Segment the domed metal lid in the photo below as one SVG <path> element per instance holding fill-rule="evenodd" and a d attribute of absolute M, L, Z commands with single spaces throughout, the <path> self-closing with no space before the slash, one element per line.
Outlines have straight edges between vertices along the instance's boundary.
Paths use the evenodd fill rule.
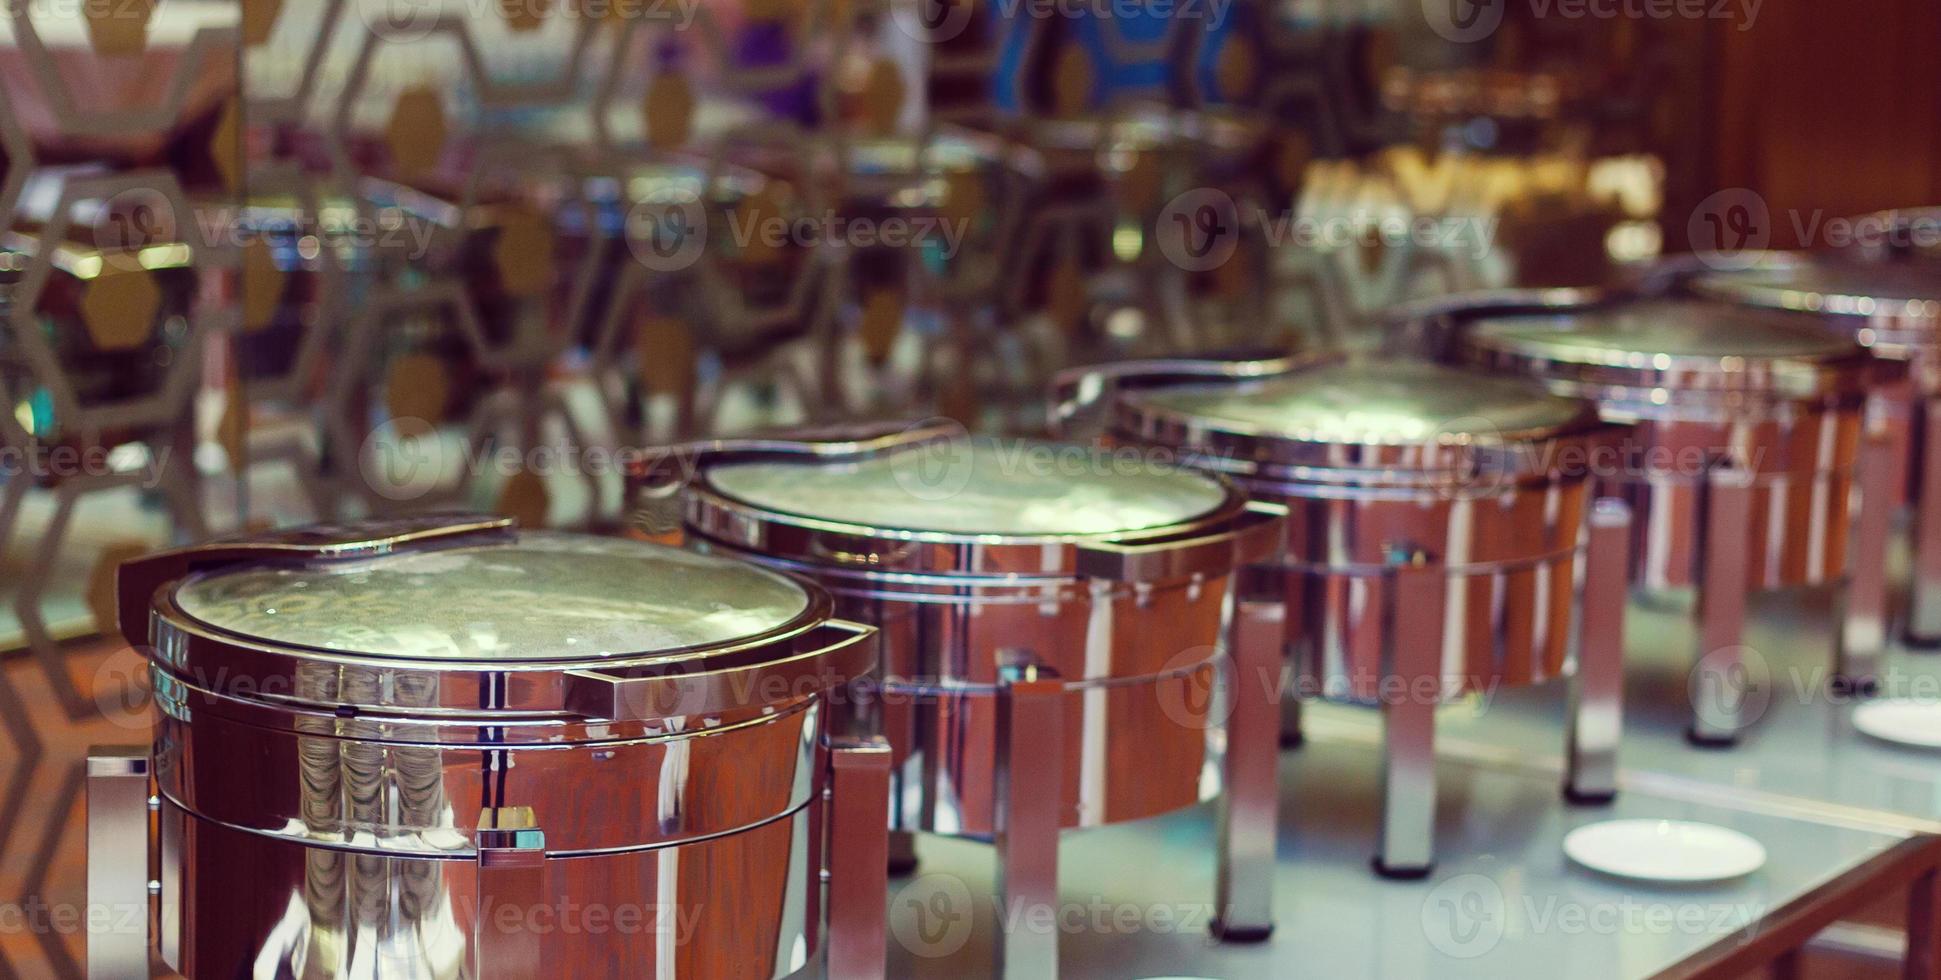
<path fill-rule="evenodd" d="M 1771 253 L 1750 269 L 1701 275 L 1690 282 L 1691 291 L 1709 298 L 1750 307 L 1820 315 L 1852 335 L 1857 341 L 1884 356 L 1909 358 L 1941 343 L 1941 264 L 1928 259 L 1899 262 L 1865 262 L 1840 256 L 1799 253 Z"/>
<path fill-rule="evenodd" d="M 979 438 L 943 441 L 846 462 L 815 465 L 770 461 L 728 463 L 708 469 L 708 483 L 718 492 L 774 514 L 910 532 L 955 535 L 1058 538 L 1123 533 L 1185 523 L 1226 506 L 1230 490 L 1213 478 L 1166 464 L 1119 456 L 1084 445 Z"/>
<path fill-rule="evenodd" d="M 742 641 L 778 629 L 807 612 L 811 599 L 801 584 L 756 566 L 635 541 L 528 531 L 508 540 L 426 550 L 406 550 L 356 560 L 234 566 L 190 577 L 179 584 L 172 595 L 177 609 L 203 625 L 250 639 L 288 646 L 410 660 L 479 661 L 599 661 Z"/>
<path fill-rule="evenodd" d="M 441 516 L 298 528 L 162 552 L 122 565 L 118 585 L 123 635 L 150 655 L 172 684 L 201 689 L 227 700 L 323 706 L 341 719 L 402 713 L 461 721 L 477 714 L 637 722 L 751 709 L 809 697 L 866 672 L 874 662 L 871 628 L 834 620 L 832 599 L 816 585 L 751 565 L 635 541 L 517 530 L 506 519 Z"/>
<path fill-rule="evenodd" d="M 1706 295 L 1773 309 L 1856 316 L 1923 315 L 1931 319 L 1941 315 L 1941 267 L 1929 262 L 1866 262 L 1825 255 L 1778 253 L 1748 269 L 1708 274 L 1693 279 L 1693 288 Z"/>
<path fill-rule="evenodd" d="M 813 444 L 760 441 L 738 451 L 726 442 L 709 451 L 685 490 L 685 524 L 697 534 L 727 546 L 773 558 L 876 572 L 1102 577 L 1139 580 L 1189 571 L 1229 571 L 1238 553 L 1259 544 L 1275 515 L 1249 506 L 1243 493 L 1222 478 L 1189 470 L 1153 453 L 1050 442 L 967 437 L 959 430 L 932 427 L 857 442 Z"/>
<path fill-rule="evenodd" d="M 1540 438 L 1594 420 L 1594 407 L 1580 400 L 1553 395 L 1534 385 L 1426 363 L 1349 361 L 1241 385 L 1188 386 L 1148 391 L 1130 397 L 1150 410 L 1194 418 L 1202 429 L 1283 438 L 1301 442 L 1364 445 L 1404 445 L 1439 439 L 1493 439 L 1501 441 Z"/>
<path fill-rule="evenodd" d="M 1865 390 L 1875 376 L 1874 361 L 1854 340 L 1813 321 L 1706 302 L 1651 300 L 1592 308 L 1560 315 L 1487 317 L 1470 322 L 1456 344 L 1470 363 L 1493 369 L 1507 369 L 1555 382 L 1604 398 L 1606 388 L 1758 392 L 1788 399 Z"/>
<path fill-rule="evenodd" d="M 1522 468 L 1521 449 L 1532 444 L 1605 431 L 1593 402 L 1551 394 L 1529 380 L 1491 376 L 1425 362 L 1323 357 L 1295 363 L 1288 373 L 1247 381 L 1126 388 L 1113 404 L 1113 428 L 1140 441 L 1180 447 L 1195 454 L 1200 465 L 1236 472 L 1301 480 L 1325 478 L 1319 471 L 1353 471 L 1352 480 L 1379 479 L 1373 471 L 1457 480 L 1481 466 Z"/>

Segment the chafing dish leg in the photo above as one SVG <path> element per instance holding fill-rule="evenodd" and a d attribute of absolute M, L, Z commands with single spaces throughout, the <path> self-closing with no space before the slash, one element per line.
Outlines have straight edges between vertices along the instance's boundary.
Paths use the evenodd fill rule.
<path fill-rule="evenodd" d="M 531 924 L 536 910 L 549 906 L 544 833 L 533 824 L 530 811 L 519 808 L 497 808 L 484 811 L 476 843 L 476 869 L 477 881 L 472 976 L 476 978 L 524 978 L 542 975 L 540 933 Z"/>
<path fill-rule="evenodd" d="M 86 795 L 88 932 L 86 945 L 88 977 L 117 980 L 149 976 L 150 822 L 151 766 L 148 746 L 91 747 L 87 760 Z"/>
<path fill-rule="evenodd" d="M 1380 693 L 1384 727 L 1384 750 L 1380 828 L 1374 869 L 1387 878 L 1423 878 L 1432 870 L 1436 796 L 1434 749 L 1435 710 L 1440 702 L 1442 634 L 1441 620 L 1447 576 L 1441 565 L 1418 563 L 1395 567 L 1388 577 L 1388 657 L 1397 682 Z"/>
<path fill-rule="evenodd" d="M 1908 645 L 1923 648 L 1941 648 L 1941 397 L 1924 401 L 1919 450 L 1920 477 L 1915 507 L 1910 598 L 1904 639 Z"/>
<path fill-rule="evenodd" d="M 1303 705 L 1297 690 L 1291 690 L 1286 693 L 1281 702 L 1278 741 L 1279 747 L 1287 749 L 1299 748 L 1304 742 L 1304 733 L 1302 725 Z"/>
<path fill-rule="evenodd" d="M 885 976 L 887 927 L 885 903 L 892 836 L 888 828 L 891 752 L 887 741 L 880 737 L 835 739 L 831 747 L 831 774 L 827 796 L 830 809 L 827 881 L 828 885 L 828 977 L 880 980 Z"/>
<path fill-rule="evenodd" d="M 1745 723 L 1742 713 L 1750 682 L 1742 657 L 1747 593 L 1750 587 L 1747 562 L 1751 489 L 1750 475 L 1738 467 L 1720 466 L 1709 472 L 1702 496 L 1701 539 L 1698 556 L 1700 567 L 1697 603 L 1697 659 L 1689 687 L 1695 713 L 1687 739 L 1701 747 L 1725 747 L 1735 744 Z"/>
<path fill-rule="evenodd" d="M 1219 801 L 1219 865 L 1216 872 L 1218 916 L 1213 933 L 1223 941 L 1248 942 L 1264 940 L 1272 933 L 1279 787 L 1275 727 L 1286 717 L 1278 711 L 1283 703 L 1299 703 L 1289 695 L 1283 701 L 1284 634 L 1281 628 L 1284 599 L 1276 576 L 1272 583 L 1253 581 L 1244 573 L 1237 577 L 1225 682 L 1231 711 L 1228 717 L 1223 791 Z"/>
<path fill-rule="evenodd" d="M 1616 762 L 1622 727 L 1622 697 L 1628 564 L 1632 514 L 1627 504 L 1616 498 L 1596 500 L 1591 516 L 1579 610 L 1576 670 L 1571 682 L 1567 734 L 1567 755 L 1564 794 L 1573 803 L 1597 804 L 1610 801 L 1617 791 Z"/>
<path fill-rule="evenodd" d="M 889 876 L 896 877 L 907 876 L 915 871 L 919 863 L 915 847 L 915 833 L 907 831 L 889 831 L 887 847 L 887 872 Z"/>
<path fill-rule="evenodd" d="M 1838 690 L 1870 693 L 1876 688 L 1879 666 L 1887 642 L 1888 598 L 1886 578 L 1887 552 L 1892 512 L 1893 444 L 1884 434 L 1868 435 L 1862 447 L 1853 512 L 1853 534 L 1849 575 L 1840 599 L 1840 621 L 1833 683 Z"/>
<path fill-rule="evenodd" d="M 1258 674 L 1259 682 L 1277 685 L 1279 701 L 1278 741 L 1282 748 L 1297 748 L 1303 740 L 1301 690 L 1288 656 L 1285 581 L 1283 570 L 1277 566 L 1249 566 L 1235 572 L 1237 599 L 1233 625 L 1235 634 L 1232 643 L 1236 651 L 1235 666 L 1243 666 L 1244 652 L 1258 650 L 1263 658 L 1271 655 L 1274 659 L 1271 665 L 1263 659 L 1258 666 L 1243 668 Z M 1256 683 L 1253 673 L 1249 673 L 1247 683 Z"/>
<path fill-rule="evenodd" d="M 1064 684 L 1053 669 L 1026 662 L 1004 666 L 998 700 L 995 845 L 997 852 L 998 929 L 995 962 L 1004 978 L 1038 980 L 1058 975 L 1058 847 L 1064 796 Z"/>

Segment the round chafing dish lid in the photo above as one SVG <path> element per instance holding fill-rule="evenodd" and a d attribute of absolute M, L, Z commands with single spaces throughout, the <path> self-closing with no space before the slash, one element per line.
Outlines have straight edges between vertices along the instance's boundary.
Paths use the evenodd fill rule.
<path fill-rule="evenodd" d="M 172 596 L 181 612 L 209 627 L 270 644 L 411 660 L 540 662 L 593 661 L 729 643 L 783 627 L 806 611 L 811 601 L 805 589 L 785 577 L 745 563 L 635 541 L 528 531 L 507 540 L 438 549 L 406 550 L 368 559 L 229 567 L 183 580 Z"/>
<path fill-rule="evenodd" d="M 1856 356 L 1861 351 L 1850 339 L 1813 324 L 1713 304 L 1655 301 L 1579 311 L 1558 315 L 1481 318 L 1470 325 L 1465 336 L 1471 345 L 1538 356 L 1551 361 L 1591 366 L 1652 368 L 1662 366 L 1662 359 L 1686 360 L 1799 361 L 1839 360 Z"/>
<path fill-rule="evenodd" d="M 880 529 L 965 536 L 1060 537 L 1119 534 L 1185 523 L 1228 505 L 1228 488 L 1210 477 L 1150 460 L 1131 460 L 1083 446 L 974 437 L 921 445 L 848 462 L 806 464 L 762 461 L 728 462 L 708 468 L 707 479 L 716 490 L 747 505 L 775 513 Z"/>
<path fill-rule="evenodd" d="M 1782 255 L 1749 269 L 1699 276 L 1693 287 L 1705 295 L 1766 308 L 1855 316 L 1889 316 L 1941 318 L 1941 264 L 1930 262 L 1870 263 L 1822 256 Z"/>
<path fill-rule="evenodd" d="M 1197 385 L 1128 391 L 1122 398 L 1134 415 L 1168 416 L 1193 429 L 1278 441 L 1335 445 L 1400 446 L 1449 441 L 1509 442 L 1537 439 L 1597 423 L 1596 406 L 1579 399 L 1551 394 L 1527 381 L 1497 377 L 1421 362 L 1346 361 L 1326 363 L 1277 377 L 1240 384 Z"/>

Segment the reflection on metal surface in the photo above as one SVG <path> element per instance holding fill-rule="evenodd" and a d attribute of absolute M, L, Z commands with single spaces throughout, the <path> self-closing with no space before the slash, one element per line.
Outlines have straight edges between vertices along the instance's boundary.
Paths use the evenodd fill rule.
<path fill-rule="evenodd" d="M 873 631 L 830 620 L 823 593 L 765 571 L 639 543 L 496 531 L 397 537 L 394 523 L 233 542 L 164 554 L 132 569 L 123 585 L 153 590 L 158 636 L 171 629 L 153 667 L 163 715 L 153 748 L 161 819 L 160 949 L 169 965 L 191 976 L 526 976 L 541 968 L 576 974 L 781 977 L 801 971 L 823 948 L 822 886 L 833 830 L 860 851 L 881 856 L 885 832 L 881 817 L 859 825 L 854 808 L 885 800 L 881 778 L 841 780 L 865 798 L 835 819 L 831 764 L 852 758 L 824 738 L 832 693 L 869 666 L 843 659 Z M 618 656 L 592 648 L 573 660 L 532 640 L 562 641 L 555 625 L 501 656 L 482 648 L 452 659 L 333 642 L 331 650 L 265 636 L 189 630 L 179 598 L 183 592 L 254 575 L 274 561 L 309 575 L 388 573 L 419 594 L 447 594 L 440 613 L 475 637 L 532 629 L 546 596 L 571 587 L 581 604 L 636 592 L 671 574 L 683 593 L 625 613 L 635 634 Z M 498 562 L 522 584 L 490 605 L 465 590 L 478 566 Z M 741 628 L 696 635 L 679 631 L 697 610 L 754 612 Z M 882 952 L 856 932 L 854 910 L 831 910 L 845 930 L 845 963 Z M 618 690 L 603 703 L 565 695 L 589 666 Z M 293 587 L 258 600 L 294 609 L 316 590 Z M 593 562 L 595 578 L 546 565 L 559 553 Z M 776 673 L 774 663 L 823 663 L 823 672 Z M 230 631 L 251 625 L 192 602 Z M 591 717 L 572 710 L 588 702 L 614 709 Z M 817 648 L 831 627 L 845 627 L 841 642 Z"/>
<path fill-rule="evenodd" d="M 1251 505 L 1226 481 L 1082 446 L 1002 441 L 960 444 L 949 493 L 933 494 L 902 468 L 932 460 L 929 446 L 856 446 L 849 458 L 803 454 L 798 462 L 747 463 L 729 451 L 705 459 L 687 489 L 687 533 L 696 546 L 806 573 L 835 595 L 837 613 L 881 629 L 881 692 L 853 723 L 886 736 L 895 754 L 892 828 L 995 840 L 1005 869 L 1004 900 L 1043 904 L 1054 901 L 1058 828 L 1108 825 L 1181 809 L 1214 795 L 1221 783 L 1219 684 L 1279 688 L 1278 666 L 1265 678 L 1239 675 L 1219 649 L 1229 620 L 1228 581 L 1233 568 L 1269 554 L 1281 526 L 1279 508 Z M 1008 937 L 1000 958 L 1019 976 L 1041 976 L 1055 960 L 1055 937 L 1027 931 Z M 854 492 L 802 500 L 791 490 L 831 474 Z M 1041 515 L 1004 507 L 1014 484 L 1031 488 Z M 1265 897 L 1255 895 L 1242 910 L 1247 928 L 1264 932 Z M 1261 846 L 1258 825 L 1250 822 L 1228 841 L 1242 850 Z M 951 506 L 962 498 L 987 523 L 975 526 Z"/>
<path fill-rule="evenodd" d="M 1384 799 L 1375 866 L 1394 876 L 1420 875 L 1431 866 L 1435 794 L 1431 776 L 1435 705 L 1471 692 L 1537 683 L 1582 669 L 1579 568 L 1585 557 L 1596 451 L 1615 442 L 1619 427 L 1599 422 L 1594 404 L 1546 393 L 1538 386 L 1428 365 L 1381 366 L 1359 361 L 1322 358 L 1290 363 L 1286 375 L 1251 381 L 1147 387 L 1124 371 L 1110 412 L 1114 439 L 1173 450 L 1230 474 L 1257 497 L 1286 505 L 1290 512 L 1281 556 L 1263 572 L 1284 608 L 1282 628 L 1296 685 L 1288 697 L 1337 699 L 1380 705 L 1385 727 Z M 1587 771 L 1615 742 L 1617 705 L 1607 682 L 1621 644 L 1591 643 L 1596 698 L 1578 704 L 1570 735 L 1580 723 L 1603 726 L 1584 748 Z M 1369 391 L 1381 410 L 1350 426 L 1327 420 L 1328 410 Z M 1617 584 L 1598 578 L 1601 595 L 1581 599 L 1607 605 Z M 1297 715 L 1290 712 L 1283 736 L 1299 737 Z M 1248 611 L 1257 632 L 1268 620 L 1258 609 Z M 1617 543 L 1608 533 L 1594 536 L 1606 549 Z"/>
<path fill-rule="evenodd" d="M 1598 398 L 1606 417 L 1637 423 L 1622 464 L 1601 478 L 1636 510 L 1632 579 L 1649 588 L 1699 586 L 1697 668 L 1693 677 L 1694 739 L 1706 744 L 1730 743 L 1742 728 L 1744 596 L 1748 589 L 1839 583 L 1850 571 L 1854 513 L 1851 504 L 1861 452 L 1863 410 L 1870 393 L 1899 373 L 1869 355 L 1850 338 L 1806 321 L 1762 311 L 1677 300 L 1646 300 L 1520 318 L 1484 314 L 1459 327 L 1455 356 L 1475 365 L 1529 374 L 1560 390 Z M 1871 612 L 1865 587 L 1846 611 L 1856 630 Z M 1878 565 L 1885 555 L 1877 550 L 1858 559 Z"/>

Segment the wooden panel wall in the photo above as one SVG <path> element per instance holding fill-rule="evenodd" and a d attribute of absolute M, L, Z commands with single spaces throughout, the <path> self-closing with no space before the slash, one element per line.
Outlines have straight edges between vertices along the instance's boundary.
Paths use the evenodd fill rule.
<path fill-rule="evenodd" d="M 1712 111 L 1694 118 L 1711 120 L 1711 188 L 1747 187 L 1763 195 L 1775 218 L 1774 245 L 1800 245 L 1789 213 L 1847 215 L 1896 206 L 1941 205 L 1941 4 L 1933 0 L 1764 0 L 1751 29 L 1742 31 L 1730 22 L 1711 22 L 1708 37 Z"/>

